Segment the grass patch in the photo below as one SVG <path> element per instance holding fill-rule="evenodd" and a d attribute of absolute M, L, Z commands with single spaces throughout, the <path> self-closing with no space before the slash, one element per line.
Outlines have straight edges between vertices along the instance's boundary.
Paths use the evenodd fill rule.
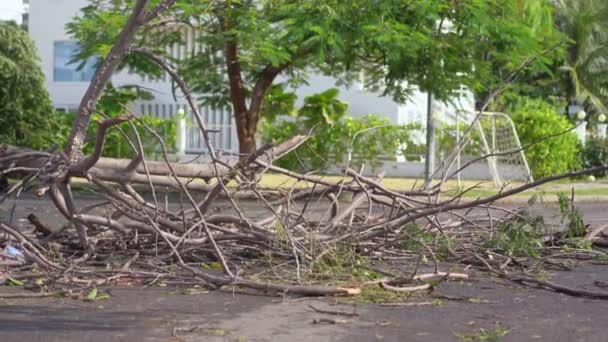
<path fill-rule="evenodd" d="M 411 296 L 411 293 L 401 292 L 397 292 L 391 291 L 384 289 L 377 285 L 370 285 L 362 287 L 362 291 L 360 295 L 353 297 L 348 297 L 340 298 L 340 301 L 346 304 L 367 304 L 390 303 L 400 303 L 404 301 Z"/>
<path fill-rule="evenodd" d="M 486 329 L 482 328 L 475 332 L 471 333 L 464 334 L 456 333 L 455 335 L 459 341 L 464 342 L 497 342 L 502 341 L 503 337 L 507 335 L 509 331 L 506 327 L 503 326 L 500 322 L 496 322 L 495 326 L 490 329 Z"/>
<path fill-rule="evenodd" d="M 571 180 L 560 180 L 545 184 L 535 189 L 531 189 L 514 195 L 516 198 L 529 197 L 535 194 L 540 195 L 555 196 L 567 189 L 575 187 L 577 196 L 608 196 L 608 180 L 604 180 L 591 183 L 579 182 L 575 183 Z M 445 184 L 443 188 L 447 195 L 455 195 L 463 190 L 475 186 L 479 187 L 465 193 L 463 197 L 468 198 L 488 197 L 497 194 L 499 191 L 491 181 L 463 180 L 460 185 L 454 180 L 448 180 Z M 305 188 L 312 185 L 303 181 L 299 182 L 294 179 L 288 177 L 280 174 L 267 173 L 261 178 L 259 186 L 268 188 L 279 188 L 290 189 L 293 185 L 297 189 Z M 398 191 L 408 191 L 421 186 L 422 181 L 412 178 L 407 178 L 387 177 L 382 180 L 382 184 L 387 188 Z M 87 180 L 78 178 L 72 178 L 73 191 L 84 191 L 87 187 Z M 344 178 L 341 176 L 332 175 L 330 176 L 318 176 L 317 178 L 332 182 L 337 182 L 343 179 L 350 182 L 351 178 Z M 509 183 L 510 188 L 521 185 L 521 183 Z M 237 183 L 233 181 L 228 184 L 229 187 L 236 187 Z M 145 193 L 145 186 L 141 188 L 138 185 L 137 189 Z M 202 180 L 196 179 L 194 183 L 204 182 Z M 16 180 L 9 180 L 12 185 Z"/>

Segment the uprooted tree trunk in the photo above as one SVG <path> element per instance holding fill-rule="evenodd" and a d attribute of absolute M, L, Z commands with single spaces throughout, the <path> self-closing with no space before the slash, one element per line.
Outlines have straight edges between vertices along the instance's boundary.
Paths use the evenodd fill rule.
<path fill-rule="evenodd" d="M 453 260 L 482 266 L 502 277 L 510 277 L 503 270 L 513 259 L 494 253 L 484 259 L 478 238 L 496 233 L 496 226 L 522 216 L 495 205 L 496 201 L 553 180 L 595 173 L 608 168 L 604 166 L 543 179 L 499 192 L 495 195 L 466 202 L 460 193 L 454 195 L 443 188 L 454 160 L 448 157 L 442 180 L 429 190 L 395 191 L 382 186 L 382 173 L 371 179 L 347 165 L 340 180 L 332 181 L 275 167 L 273 161 L 306 142 L 307 137 L 298 136 L 275 146 L 271 144 L 255 149 L 255 130 L 264 95 L 281 68 L 268 68 L 254 89 L 251 103 L 246 107 L 237 59 L 227 65 L 233 72 L 230 83 L 243 154 L 239 161 L 233 163 L 218 156 L 210 141 L 206 125 L 187 86 L 168 63 L 148 50 L 132 48 L 131 41 L 137 29 L 175 2 L 166 0 L 148 11 L 148 0 L 138 0 L 128 21 L 107 59 L 102 63 L 82 101 L 68 143 L 61 153 L 45 152 L 4 145 L 0 149 L 0 169 L 3 174 L 28 174 L 2 194 L 0 202 L 35 184 L 38 196 L 47 195 L 74 229 L 52 231 L 40 216 L 28 218 L 37 229 L 33 233 L 20 231 L 8 223 L 0 222 L 0 240 L 17 244 L 23 256 L 10 261 L 19 267 L 27 262 L 36 263 L 57 284 L 102 284 L 126 278 L 152 284 L 161 279 L 177 282 L 201 281 L 211 287 L 229 285 L 265 291 L 306 295 L 350 295 L 359 293 L 359 289 L 346 286 L 310 286 L 320 264 L 341 265 L 340 254 L 345 248 L 372 258 L 431 256 L 436 267 L 432 275 L 418 275 L 418 262 L 410 276 L 402 275 L 373 282 L 388 291 L 407 292 L 433 289 L 428 280 L 468 279 L 466 275 L 441 272 L 433 243 L 422 234 L 431 234 L 435 242 L 439 239 L 462 241 L 461 247 L 443 246 Z M 154 132 L 163 155 L 163 161 L 149 161 L 144 154 L 139 135 L 134 145 L 134 159 L 128 160 L 101 157 L 107 131 L 118 124 L 140 119 L 125 109 L 125 114 L 99 122 L 93 153 L 87 156 L 80 155 L 86 129 L 104 86 L 114 70 L 129 53 L 139 53 L 165 70 L 185 96 L 208 149 L 210 161 L 201 165 L 170 162 L 164 141 Z M 89 188 L 101 198 L 100 202 L 84 207 L 73 198 L 70 180 L 75 177 L 87 179 Z M 265 260 L 281 283 L 267 281 L 265 277 L 247 278 L 242 268 L 243 260 Z M 268 171 L 279 173 L 292 181 L 283 187 L 264 189 L 259 184 L 262 175 Z M 167 202 L 159 203 L 158 190 L 162 188 L 170 188 L 179 193 L 180 201 L 177 209 Z M 122 265 L 112 266 L 105 260 L 114 255 L 123 255 Z M 238 201 L 243 192 L 253 199 L 248 205 L 255 204 L 255 211 Z M 544 282 L 542 286 L 570 294 L 571 289 Z M 593 229 L 588 241 L 602 240 L 600 229 Z M 606 294 L 586 291 L 582 296 L 608 298 Z M 150 194 L 143 194 L 135 188 L 136 184 L 145 185 Z M 518 277 L 511 280 L 534 284 L 529 278 Z M 422 247 L 415 251 L 404 246 L 412 243 Z M 62 247 L 48 250 L 51 240 Z M 461 140 L 454 150 L 462 149 L 467 140 Z M 419 231 L 411 230 L 412 223 L 420 226 Z M 351 201 L 343 207 L 344 199 L 351 197 Z M 226 53 L 229 57 L 232 47 L 228 44 Z"/>

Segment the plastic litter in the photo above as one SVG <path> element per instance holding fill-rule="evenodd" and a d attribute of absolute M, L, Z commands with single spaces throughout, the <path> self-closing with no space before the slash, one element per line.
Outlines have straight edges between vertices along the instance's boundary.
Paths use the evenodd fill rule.
<path fill-rule="evenodd" d="M 24 261 L 25 257 L 22 251 L 19 249 L 15 247 L 10 244 L 7 244 L 4 248 L 4 253 L 8 256 L 15 259 Z"/>

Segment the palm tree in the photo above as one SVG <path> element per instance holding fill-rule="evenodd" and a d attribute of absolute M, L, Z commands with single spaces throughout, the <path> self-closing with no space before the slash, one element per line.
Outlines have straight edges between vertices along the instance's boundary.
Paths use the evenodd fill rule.
<path fill-rule="evenodd" d="M 576 106 L 585 106 L 589 111 L 606 112 L 605 102 L 608 98 L 608 0 L 554 0 L 557 27 L 570 39 L 570 43 L 566 50 L 563 62 L 559 68 L 560 81 L 570 109 Z"/>

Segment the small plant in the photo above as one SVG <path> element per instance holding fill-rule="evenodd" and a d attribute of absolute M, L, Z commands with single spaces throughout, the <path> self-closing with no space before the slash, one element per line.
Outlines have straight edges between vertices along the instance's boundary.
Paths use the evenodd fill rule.
<path fill-rule="evenodd" d="M 366 268 L 370 263 L 369 258 L 358 253 L 354 247 L 346 244 L 338 244 L 313 262 L 311 270 L 315 278 L 338 279 L 346 277 L 357 280 L 362 280 L 367 281 L 377 279 L 377 273 L 370 271 Z"/>
<path fill-rule="evenodd" d="M 485 248 L 490 248 L 508 256 L 521 257 L 539 257 L 543 244 L 542 237 L 545 226 L 544 221 L 542 217 L 516 217 L 515 219 L 504 221 L 499 224 L 495 233 L 485 244 Z"/>
<path fill-rule="evenodd" d="M 487 329 L 482 328 L 477 332 L 465 334 L 455 334 L 459 341 L 466 342 L 497 342 L 502 341 L 502 338 L 508 334 L 509 330 L 505 327 L 499 322 L 496 322 L 495 326 L 491 329 L 485 330 Z"/>
<path fill-rule="evenodd" d="M 573 201 L 573 195 L 571 199 L 564 193 L 559 193 L 558 196 L 559 208 L 559 212 L 561 216 L 561 220 L 562 224 L 567 221 L 566 229 L 564 233 L 564 239 L 574 239 L 582 237 L 585 235 L 586 231 L 585 225 L 583 220 L 583 216 L 579 209 L 574 206 Z"/>
<path fill-rule="evenodd" d="M 399 303 L 405 301 L 412 293 L 400 292 L 396 292 L 384 289 L 379 286 L 375 285 L 362 286 L 362 291 L 360 295 L 355 297 L 344 298 L 340 301 L 346 304 L 347 303 L 365 304 L 384 303 Z"/>
<path fill-rule="evenodd" d="M 409 224 L 402 229 L 402 240 L 401 247 L 402 249 L 418 253 L 426 253 L 427 249 L 425 245 L 432 249 L 436 253 L 436 257 L 440 258 L 448 256 L 449 250 L 454 248 L 455 242 L 440 232 L 432 232 L 422 229 L 418 224 Z"/>

